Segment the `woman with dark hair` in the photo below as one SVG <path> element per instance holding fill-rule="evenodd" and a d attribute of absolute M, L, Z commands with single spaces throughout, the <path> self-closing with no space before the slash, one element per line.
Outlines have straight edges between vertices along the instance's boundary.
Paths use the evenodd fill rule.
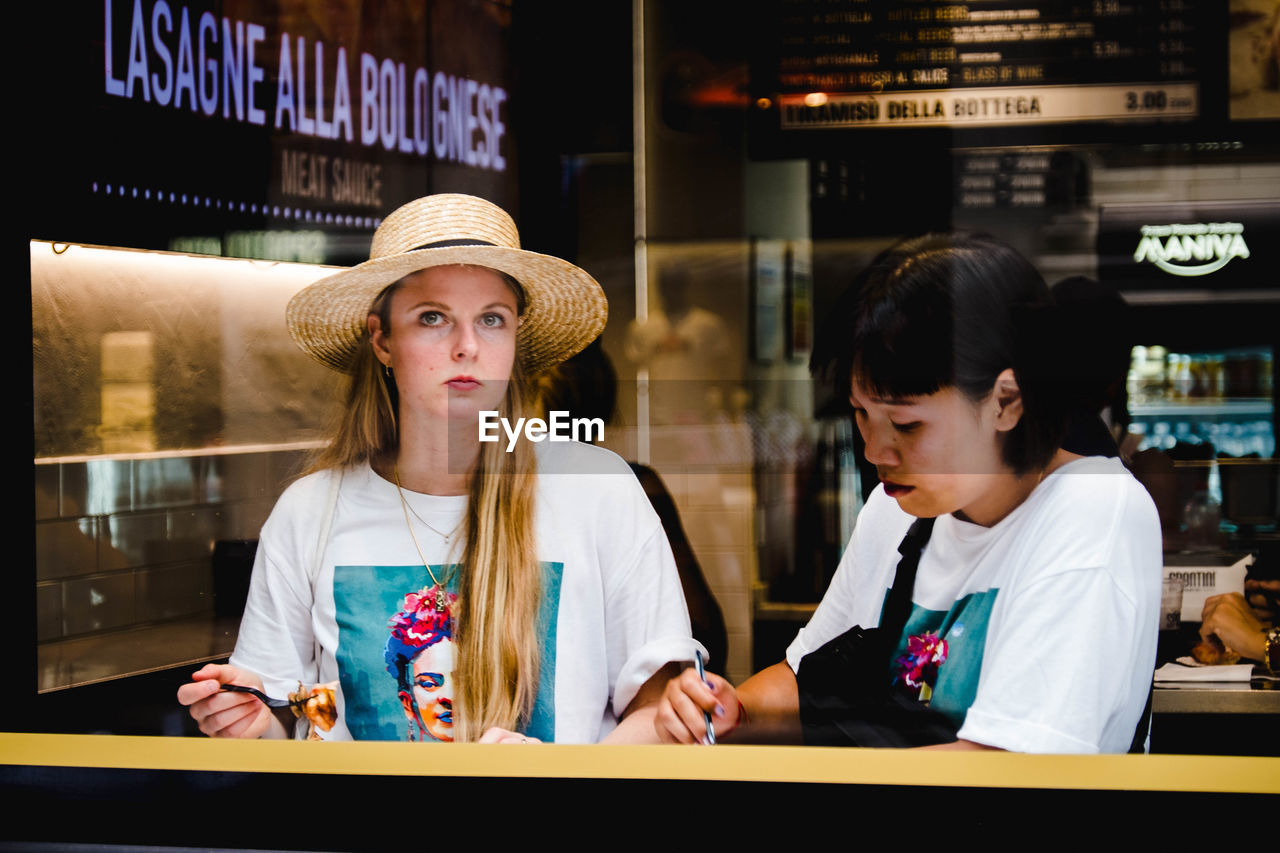
<path fill-rule="evenodd" d="M 704 741 L 708 712 L 717 737 L 959 749 L 993 748 L 1032 752 L 1122 752 L 1130 749 L 1150 688 L 1156 641 L 1161 557 L 1160 527 L 1150 498 L 1116 459 L 1075 455 L 1059 447 L 1069 402 L 1047 353 L 1059 346 L 1048 288 L 1033 267 L 1008 245 L 982 235 L 931 235 L 892 246 L 859 275 L 820 339 L 812 367 L 845 388 L 880 486 L 869 496 L 824 600 L 788 649 L 786 658 L 735 688 L 719 676 L 685 673 L 668 684 L 656 718 L 660 736 L 671 742 Z"/>

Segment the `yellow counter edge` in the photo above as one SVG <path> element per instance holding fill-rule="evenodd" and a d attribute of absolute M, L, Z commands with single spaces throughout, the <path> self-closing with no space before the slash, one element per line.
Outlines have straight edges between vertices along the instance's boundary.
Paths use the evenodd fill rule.
<path fill-rule="evenodd" d="M 771 782 L 1275 794 L 1280 793 L 1280 758 L 1153 755 L 1088 756 L 987 753 L 927 753 L 884 750 L 764 746 L 675 747 L 671 746 L 425 745 L 392 743 L 329 743 L 234 741 L 182 738 L 0 733 L 0 765 L 232 772 L 523 778 L 563 778 Z"/>

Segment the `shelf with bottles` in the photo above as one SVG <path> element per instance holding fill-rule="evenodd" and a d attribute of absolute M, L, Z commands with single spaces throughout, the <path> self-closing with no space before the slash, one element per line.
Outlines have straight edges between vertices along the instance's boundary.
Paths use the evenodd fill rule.
<path fill-rule="evenodd" d="M 1270 347 L 1244 347 L 1205 352 L 1171 352 L 1162 346 L 1133 346 L 1126 384 L 1131 414 L 1170 414 L 1172 409 L 1193 409 L 1205 415 L 1220 414 L 1229 416 L 1255 414 L 1269 415 L 1272 396 L 1273 359 Z"/>
<path fill-rule="evenodd" d="M 1194 451 L 1195 446 L 1206 445 L 1207 456 L 1271 458 L 1275 453 L 1272 349 L 1268 347 L 1244 347 L 1205 352 L 1169 352 L 1164 346 L 1134 346 L 1127 381 L 1130 432 L 1141 436 L 1137 450 L 1153 449 Z M 1197 458 L 1202 454 L 1192 453 L 1176 455 Z"/>
<path fill-rule="evenodd" d="M 1137 450 L 1156 449 L 1171 450 L 1178 445 L 1211 445 L 1215 456 L 1238 458 L 1270 458 L 1275 455 L 1276 443 L 1269 407 L 1265 412 L 1268 417 L 1244 416 L 1248 419 L 1222 421 L 1207 417 L 1203 418 L 1188 417 L 1186 412 L 1173 412 L 1168 415 L 1152 415 L 1142 418 L 1135 416 L 1129 427 L 1129 432 L 1140 436 Z"/>

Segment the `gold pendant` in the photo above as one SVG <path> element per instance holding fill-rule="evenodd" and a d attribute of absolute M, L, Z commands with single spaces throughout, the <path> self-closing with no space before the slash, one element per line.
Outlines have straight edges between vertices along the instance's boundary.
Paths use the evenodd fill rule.
<path fill-rule="evenodd" d="M 445 589 L 438 584 L 435 589 L 435 608 L 437 612 L 445 612 L 447 609 L 447 599 Z"/>

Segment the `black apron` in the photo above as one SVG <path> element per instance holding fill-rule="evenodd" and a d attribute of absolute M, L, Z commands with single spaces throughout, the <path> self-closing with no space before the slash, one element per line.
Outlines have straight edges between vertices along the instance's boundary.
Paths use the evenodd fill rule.
<path fill-rule="evenodd" d="M 911 595 L 922 551 L 932 532 L 935 518 L 915 520 L 898 548 L 901 558 L 877 628 L 853 627 L 801 659 L 797 680 L 804 743 L 814 745 L 877 747 L 911 747 L 956 741 L 957 728 L 949 718 L 919 700 L 917 692 L 892 684 L 889 664 L 911 611 Z"/>

